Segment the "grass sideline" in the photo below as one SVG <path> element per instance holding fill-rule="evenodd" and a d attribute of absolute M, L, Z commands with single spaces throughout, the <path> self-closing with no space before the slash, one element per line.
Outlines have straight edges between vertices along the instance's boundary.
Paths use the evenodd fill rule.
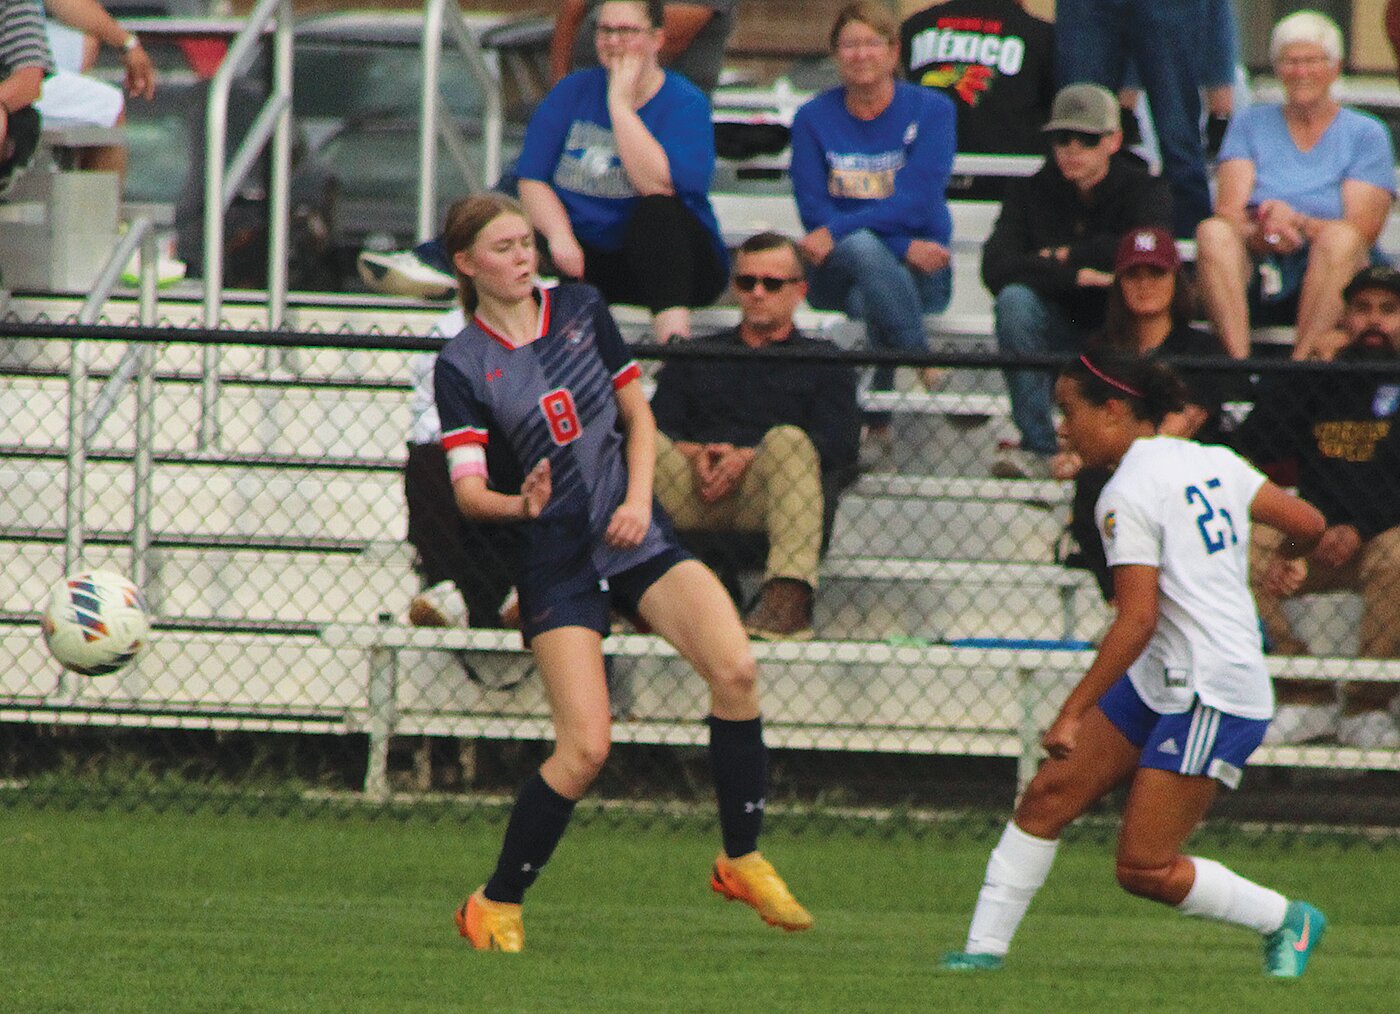
<path fill-rule="evenodd" d="M 650 828 L 623 820 L 580 825 L 571 832 L 526 906 L 527 954 L 515 956 L 473 953 L 450 925 L 452 908 L 487 874 L 502 830 L 498 821 L 387 820 L 357 815 L 285 818 L 203 814 L 67 811 L 0 808 L 0 1008 L 11 1012 L 539 1011 L 963 1011 L 1392 1010 L 1400 968 L 1400 867 L 1393 850 L 1267 844 L 1203 849 L 1243 873 L 1320 904 L 1334 923 L 1306 978 L 1292 983 L 1264 979 L 1257 943 L 1247 932 L 1186 919 L 1123 894 L 1113 883 L 1110 844 L 1069 842 L 1019 937 L 1008 968 L 998 975 L 947 975 L 934 970 L 937 953 L 960 944 L 990 846 L 983 835 L 948 840 L 838 833 L 767 836 L 768 852 L 819 922 L 810 933 L 785 935 L 763 925 L 751 911 L 710 894 L 706 881 L 715 835 Z"/>

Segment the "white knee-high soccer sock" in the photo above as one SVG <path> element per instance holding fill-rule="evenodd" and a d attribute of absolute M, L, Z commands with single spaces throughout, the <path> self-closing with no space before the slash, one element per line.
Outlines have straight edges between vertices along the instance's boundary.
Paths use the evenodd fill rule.
<path fill-rule="evenodd" d="M 1035 894 L 1044 883 L 1057 852 L 1058 842 L 1029 835 L 1010 821 L 990 857 L 983 886 L 979 894 L 968 935 L 966 952 L 1003 956 L 1008 952 L 1011 941 Z"/>
<path fill-rule="evenodd" d="M 1262 934 L 1272 933 L 1282 927 L 1288 903 L 1284 896 L 1273 890 L 1247 880 L 1216 861 L 1195 857 L 1188 857 L 1195 867 L 1195 880 L 1187 896 L 1176 908 L 1184 914 L 1225 922 L 1253 929 Z"/>

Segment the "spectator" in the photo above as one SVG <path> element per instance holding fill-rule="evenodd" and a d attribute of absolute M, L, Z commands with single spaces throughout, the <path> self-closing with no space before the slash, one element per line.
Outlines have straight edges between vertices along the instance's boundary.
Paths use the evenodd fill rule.
<path fill-rule="evenodd" d="M 1397 61 L 1400 61 L 1400 0 L 1388 0 L 1384 13 L 1384 24 L 1386 32 L 1392 51 L 1396 55 Z"/>
<path fill-rule="evenodd" d="M 502 606 L 512 586 L 514 569 L 518 561 L 518 535 L 512 526 L 492 525 L 489 529 L 464 518 L 457 506 L 452 489 L 433 388 L 436 353 L 422 353 L 411 360 L 413 392 L 404 479 L 408 540 L 415 549 L 425 588 L 409 602 L 408 621 L 417 626 L 451 627 L 455 626 L 500 627 Z M 448 312 L 435 326 L 432 333 L 446 341 L 456 336 L 467 324 L 461 308 Z"/>
<path fill-rule="evenodd" d="M 721 75 L 725 46 L 734 28 L 737 0 L 693 0 L 693 2 L 664 3 L 664 39 L 659 56 L 663 66 L 686 77 L 707 95 L 713 92 Z M 594 39 L 602 0 L 562 0 L 550 48 L 551 79 L 556 83 L 571 71 L 596 66 L 599 61 Z"/>
<path fill-rule="evenodd" d="M 769 546 L 762 593 L 744 623 L 752 637 L 806 639 L 812 635 L 812 608 L 825 520 L 834 517 L 836 495 L 854 476 L 860 439 L 854 370 L 831 363 L 756 364 L 731 358 L 670 361 L 660 372 L 652 406 L 661 432 L 657 441 L 657 496 L 679 530 L 763 532 Z M 792 318 L 807 289 L 797 245 L 785 236 L 762 232 L 741 244 L 736 255 L 734 289 L 742 311 L 739 326 L 700 340 L 705 346 L 736 351 L 777 347 L 810 352 L 828 348 L 830 343 L 801 334 Z"/>
<path fill-rule="evenodd" d="M 1194 49 L 1197 65 L 1197 82 L 1204 95 L 1206 110 L 1204 148 L 1206 158 L 1212 160 L 1217 156 L 1234 107 L 1234 93 L 1239 56 L 1238 24 L 1231 0 L 1206 0 L 1199 23 L 1199 32 Z M 1142 85 L 1135 64 L 1130 61 L 1126 64 L 1122 87 L 1118 91 L 1124 119 L 1125 146 L 1135 145 L 1141 139 L 1130 135 L 1138 129 L 1135 111 L 1141 97 Z"/>
<path fill-rule="evenodd" d="M 1230 355 L 1243 358 L 1250 352 L 1249 293 L 1252 288 L 1265 304 L 1298 297 L 1294 358 L 1312 358 L 1340 315 L 1342 287 L 1365 262 L 1384 224 L 1395 193 L 1395 161 L 1387 128 L 1371 116 L 1341 107 L 1330 94 L 1341 69 L 1342 42 L 1338 27 L 1320 14 L 1305 10 L 1281 19 L 1272 32 L 1270 54 L 1286 96 L 1282 105 L 1256 105 L 1234 117 L 1221 148 L 1214 217 L 1202 222 L 1198 232 L 1198 277 L 1210 319 Z"/>
<path fill-rule="evenodd" d="M 596 32 L 602 66 L 570 74 L 549 92 L 530 121 L 518 165 L 520 199 L 536 229 L 544 236 L 555 265 L 563 276 L 584 279 L 598 288 L 609 302 L 641 303 L 651 311 L 656 340 L 690 336 L 689 308 L 709 304 L 722 292 L 727 280 L 727 255 L 707 193 L 716 158 L 709 105 L 703 94 L 685 79 L 661 69 L 657 59 L 663 41 L 661 0 L 609 0 L 601 5 Z"/>
<path fill-rule="evenodd" d="M 1090 338 L 1090 346 L 1147 358 L 1224 356 L 1217 337 L 1191 323 L 1195 309 L 1194 293 L 1170 234 L 1161 227 L 1135 229 L 1124 236 L 1117 249 L 1104 329 Z M 1053 471 L 1057 478 L 1074 478 L 1076 482 L 1069 532 L 1080 553 L 1076 563 L 1094 573 L 1106 601 L 1112 598 L 1112 581 L 1101 536 L 1094 520 L 1094 507 L 1112 472 L 1105 469 L 1082 469 L 1077 455 L 1061 451 L 1054 460 Z M 1167 414 L 1157 432 L 1205 443 L 1221 442 L 1220 414 L 1224 398 L 1219 375 L 1198 371 L 1179 371 L 1187 389 L 1184 410 Z"/>
<path fill-rule="evenodd" d="M 911 15 L 900 25 L 901 65 L 908 81 L 940 90 L 954 101 L 957 111 L 957 150 L 962 153 L 1045 154 L 1045 143 L 1039 127 L 1047 120 L 1054 93 L 1054 26 L 1026 11 L 1022 0 L 944 0 Z M 971 182 L 954 179 L 953 188 L 959 197 L 970 196 Z"/>
<path fill-rule="evenodd" d="M 1097 85 L 1081 84 L 1064 87 L 1055 97 L 1051 117 L 1043 129 L 1049 136 L 1052 156 L 1033 177 L 1011 181 L 1000 215 L 983 249 L 982 278 L 994 297 L 995 334 L 1000 352 L 1029 356 L 1079 348 L 1103 322 L 1115 251 L 1122 235 L 1133 228 L 1169 225 L 1171 197 L 1165 184 L 1138 165 L 1115 157 L 1122 143 L 1117 102 L 1112 93 Z M 993 476 L 1047 478 L 1057 442 L 1051 419 L 1052 376 L 1047 370 L 1006 370 L 1013 419 L 1020 433 L 1020 447 L 1002 447 L 992 467 Z"/>
<path fill-rule="evenodd" d="M 1124 68 L 1131 57 L 1147 96 L 1162 157 L 1164 178 L 1169 182 L 1173 203 L 1173 228 L 1176 236 L 1191 237 L 1198 223 L 1210 214 L 1210 199 L 1200 127 L 1201 106 L 1197 55 L 1202 21 L 1208 11 L 1202 0 L 1058 0 L 1056 19 L 1057 75 L 1061 86 L 1088 81 L 1116 90 L 1123 82 Z"/>
<path fill-rule="evenodd" d="M 125 123 L 124 99 L 120 90 L 83 73 L 96 59 L 96 46 L 89 53 L 88 38 L 121 51 L 128 94 L 149 100 L 154 96 L 156 75 L 153 63 L 140 44 L 138 36 L 123 29 L 96 0 L 45 0 L 46 10 L 52 19 L 46 27 L 58 68 L 45 82 L 37 107 L 43 117 L 111 128 Z M 127 150 L 124 144 L 96 146 L 85 153 L 82 168 L 113 172 L 123 179 L 127 168 Z"/>
<path fill-rule="evenodd" d="M 895 79 L 899 57 L 898 24 L 886 5 L 869 0 L 844 5 L 828 36 L 842 84 L 815 97 L 797 111 L 792 128 L 791 180 L 803 226 L 809 231 L 798 245 L 810 268 L 810 303 L 820 309 L 841 310 L 865 322 L 872 347 L 912 353 L 927 351 L 922 314 L 945 310 L 951 295 L 950 245 L 952 224 L 945 196 L 955 148 L 955 108 L 946 96 Z M 874 390 L 892 389 L 893 368 L 883 367 L 875 371 Z M 871 422 L 881 442 L 888 443 L 888 417 L 878 417 Z M 920 372 L 926 387 L 937 381 L 937 370 Z"/>
<path fill-rule="evenodd" d="M 0 0 L 0 194 L 4 191 L 18 174 L 28 165 L 38 141 L 39 117 L 32 107 L 39 97 L 44 79 L 52 69 L 52 61 L 43 30 L 42 14 L 34 0 Z"/>
<path fill-rule="evenodd" d="M 1307 557 L 1308 571 L 1299 593 L 1344 589 L 1359 590 L 1364 602 L 1359 635 L 1359 654 L 1371 658 L 1400 658 L 1400 427 L 1396 424 L 1400 393 L 1393 373 L 1339 373 L 1320 380 L 1314 375 L 1292 375 L 1261 395 L 1237 436 L 1241 451 L 1260 464 L 1287 462 L 1297 466 L 1297 491 L 1322 511 L 1328 524 L 1319 546 Z M 1400 749 L 1400 733 L 1387 709 L 1397 704 L 1393 685 L 1352 683 L 1343 688 L 1340 720 L 1332 684 L 1279 679 L 1276 742 L 1301 742 L 1335 732 L 1346 746 Z M 1400 363 L 1400 272 L 1388 267 L 1367 267 L 1346 286 L 1343 329 L 1349 341 L 1336 357 L 1337 363 Z M 1256 527 L 1251 556 L 1254 591 L 1264 630 L 1275 655 L 1309 654 L 1309 645 L 1296 634 L 1281 607 L 1281 598 L 1265 588 L 1263 577 L 1279 541 L 1276 531 Z"/>

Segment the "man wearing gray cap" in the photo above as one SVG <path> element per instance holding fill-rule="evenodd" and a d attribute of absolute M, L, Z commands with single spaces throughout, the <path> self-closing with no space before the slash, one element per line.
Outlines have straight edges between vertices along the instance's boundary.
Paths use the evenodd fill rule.
<path fill-rule="evenodd" d="M 1122 144 L 1117 100 L 1109 90 L 1093 84 L 1072 84 L 1058 91 L 1043 131 L 1048 135 L 1052 154 L 1034 176 L 1010 182 L 999 218 L 983 250 L 982 279 L 994 295 L 995 330 L 999 351 L 1012 355 L 1032 355 L 1077 349 L 1091 332 L 1102 325 L 1116 247 L 1123 233 L 1139 227 L 1171 227 L 1171 196 L 1166 184 L 1129 160 L 1114 157 Z M 1020 447 L 1003 447 L 992 467 L 992 474 L 1004 478 L 1047 478 L 1057 443 L 1051 416 L 1053 370 L 1006 370 L 1005 375 L 1011 399 L 1013 420 L 1021 434 Z"/>

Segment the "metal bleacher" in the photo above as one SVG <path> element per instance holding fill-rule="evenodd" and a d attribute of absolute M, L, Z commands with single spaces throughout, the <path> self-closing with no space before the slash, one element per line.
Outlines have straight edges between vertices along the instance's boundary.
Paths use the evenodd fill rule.
<path fill-rule="evenodd" d="M 220 424 L 214 444 L 191 439 L 207 403 L 209 358 L 198 343 L 163 346 L 154 378 L 152 510 L 146 589 L 158 618 L 158 635 L 139 662 L 102 681 L 60 677 L 37 635 L 35 606 L 64 568 L 69 371 L 66 345 L 0 368 L 0 622 L 0 655 L 15 661 L 0 677 L 0 722 L 369 734 L 368 794 L 387 795 L 386 751 L 395 735 L 547 739 L 551 732 L 543 691 L 515 632 L 412 629 L 398 620 L 419 585 L 406 542 L 401 473 L 409 391 L 406 349 L 298 348 L 294 368 L 271 369 L 263 347 L 238 341 L 237 329 L 281 325 L 292 332 L 426 335 L 444 307 L 415 301 L 292 294 L 283 310 L 220 293 L 219 316 L 231 333 L 217 360 Z M 868 405 L 894 409 L 901 444 L 893 472 L 865 474 L 842 499 L 818 597 L 816 642 L 754 645 L 764 672 L 766 729 L 773 745 L 809 749 L 1016 757 L 1022 779 L 1034 769 L 1038 733 L 1089 658 L 1075 643 L 1096 640 L 1110 616 L 1089 575 L 1051 562 L 1070 490 L 1063 482 L 986 479 L 966 464 L 987 461 L 1009 425 L 1005 395 L 995 372 L 971 371 L 941 392 L 868 396 Z M 700 743 L 703 686 L 657 637 L 612 636 L 606 646 L 631 694 L 618 742 Z M 135 407 L 123 399 L 86 452 L 90 496 L 83 519 L 85 565 L 127 570 L 134 517 Z M 995 215 L 994 205 L 955 204 L 954 305 L 927 325 L 939 339 L 991 349 L 991 303 L 977 276 L 978 253 Z M 790 198 L 717 193 L 716 210 L 731 241 L 765 227 L 798 232 Z M 1400 768 L 1393 753 L 1271 746 L 1255 759 L 1264 764 Z M 1396 679 L 1400 670 L 1387 663 L 1322 658 L 1273 660 L 1274 672 L 1331 679 Z M 10 303 L 11 321 L 63 320 L 79 312 L 77 298 L 25 294 Z M 164 299 L 159 317 L 174 329 L 205 326 L 209 301 Z M 803 311 L 801 323 L 853 345 L 860 330 L 836 315 Z M 95 377 L 117 370 L 124 349 L 117 342 L 91 342 Z M 987 639 L 1063 640 L 1065 647 L 964 647 L 954 642 Z M 103 307 L 108 320 L 130 320 L 139 307 L 126 294 Z M 735 310 L 721 307 L 696 315 L 697 331 L 734 321 Z M 617 316 L 629 336 L 645 334 L 645 317 L 623 306 Z M 465 651 L 480 679 L 464 681 L 456 653 Z"/>

